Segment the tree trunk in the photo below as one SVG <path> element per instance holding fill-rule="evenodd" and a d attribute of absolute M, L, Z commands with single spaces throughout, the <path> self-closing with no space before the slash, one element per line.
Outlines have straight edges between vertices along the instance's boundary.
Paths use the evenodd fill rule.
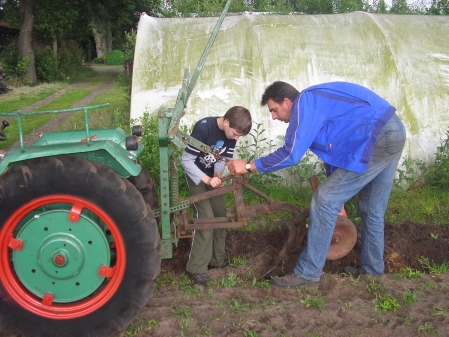
<path fill-rule="evenodd" d="M 29 7 L 29 4 L 27 0 L 21 0 L 20 2 L 21 26 L 20 30 L 18 43 L 19 49 L 19 55 L 22 60 L 27 57 L 29 58 L 28 68 L 26 73 L 26 77 L 30 80 L 31 84 L 37 84 L 37 79 L 35 65 L 34 53 L 32 47 L 32 33 L 34 22 L 34 17 Z"/>
<path fill-rule="evenodd" d="M 112 50 L 112 41 L 113 43 L 111 28 L 109 24 L 107 24 L 106 32 L 106 48 L 107 54 L 111 52 Z"/>
<path fill-rule="evenodd" d="M 57 54 L 57 39 L 56 35 L 53 35 L 53 41 L 52 46 L 53 54 L 56 60 Z"/>
<path fill-rule="evenodd" d="M 104 27 L 105 26 L 103 23 L 97 22 L 92 22 L 92 26 L 96 47 L 97 57 L 106 56 L 107 51 L 106 38 L 106 31 Z"/>

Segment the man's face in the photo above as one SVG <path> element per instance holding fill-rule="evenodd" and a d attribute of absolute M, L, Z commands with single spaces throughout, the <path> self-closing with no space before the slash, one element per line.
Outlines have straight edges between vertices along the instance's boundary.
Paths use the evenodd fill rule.
<path fill-rule="evenodd" d="M 291 111 L 292 103 L 288 98 L 284 98 L 284 100 L 282 103 L 278 103 L 270 99 L 267 101 L 267 105 L 270 112 L 273 120 L 278 120 L 287 123 L 289 122 L 291 115 Z"/>

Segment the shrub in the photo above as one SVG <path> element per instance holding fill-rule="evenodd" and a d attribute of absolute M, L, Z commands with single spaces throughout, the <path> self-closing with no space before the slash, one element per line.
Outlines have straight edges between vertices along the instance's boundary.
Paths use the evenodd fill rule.
<path fill-rule="evenodd" d="M 437 149 L 437 151 L 435 154 L 435 161 L 430 165 L 428 169 L 425 173 L 426 182 L 431 185 L 439 187 L 445 189 L 449 186 L 449 131 L 447 131 L 444 139 L 441 144 Z"/>
<path fill-rule="evenodd" d="M 123 45 L 124 56 L 124 60 L 128 62 L 132 62 L 134 57 L 135 44 L 136 40 L 136 30 L 132 29 L 131 32 L 125 32 L 125 37 L 126 41 Z"/>
<path fill-rule="evenodd" d="M 75 78 L 83 71 L 83 67 L 82 52 L 78 46 L 74 41 L 70 41 L 67 46 L 62 52 L 58 53 L 58 70 L 62 78 L 67 79 L 71 79 Z"/>
<path fill-rule="evenodd" d="M 50 49 L 47 49 L 43 52 L 35 54 L 35 63 L 37 76 L 39 81 L 50 82 L 57 80 L 59 77 L 58 67 L 57 66 L 56 59 Z"/>
<path fill-rule="evenodd" d="M 18 45 L 16 40 L 11 39 L 11 40 L 7 42 L 6 46 L 4 46 L 2 51 L 0 54 L 0 62 L 2 66 L 4 72 L 9 75 L 19 75 L 16 68 L 19 58 L 19 52 Z"/>
<path fill-rule="evenodd" d="M 118 50 L 113 50 L 107 55 L 106 60 L 106 64 L 109 65 L 123 65 L 124 63 L 124 54 L 122 51 Z"/>
<path fill-rule="evenodd" d="M 105 56 L 101 56 L 96 58 L 94 58 L 93 61 L 95 64 L 104 64 L 106 60 Z"/>

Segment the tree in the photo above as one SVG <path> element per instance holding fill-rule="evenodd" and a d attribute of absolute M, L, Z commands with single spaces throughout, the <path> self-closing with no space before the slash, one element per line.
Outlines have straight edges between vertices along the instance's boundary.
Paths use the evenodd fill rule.
<path fill-rule="evenodd" d="M 366 4 L 364 0 L 334 0 L 334 9 L 335 13 L 341 13 L 357 11 L 362 11 L 366 10 L 369 5 L 367 2 Z"/>
<path fill-rule="evenodd" d="M 390 13 L 395 14 L 403 14 L 401 15 L 408 14 L 412 14 L 412 11 L 408 5 L 406 0 L 392 0 L 392 4 L 390 9 Z"/>
<path fill-rule="evenodd" d="M 374 0 L 372 6 L 372 11 L 376 13 L 381 13 L 383 14 L 388 13 L 388 9 L 386 4 L 384 0 Z"/>
<path fill-rule="evenodd" d="M 334 9 L 333 2 L 332 0 L 302 0 L 298 2 L 296 11 L 306 14 L 330 14 L 334 13 Z"/>
<path fill-rule="evenodd" d="M 449 0 L 432 0 L 431 6 L 430 7 L 428 11 L 428 14 L 433 15 L 449 15 Z"/>
<path fill-rule="evenodd" d="M 31 11 L 29 5 L 28 0 L 21 0 L 19 6 L 20 4 L 20 12 L 21 22 L 18 45 L 19 47 L 19 55 L 26 68 L 26 77 L 30 80 L 31 84 L 37 84 L 37 78 L 34 60 L 34 52 L 32 46 L 32 36 L 34 21 L 34 16 Z"/>

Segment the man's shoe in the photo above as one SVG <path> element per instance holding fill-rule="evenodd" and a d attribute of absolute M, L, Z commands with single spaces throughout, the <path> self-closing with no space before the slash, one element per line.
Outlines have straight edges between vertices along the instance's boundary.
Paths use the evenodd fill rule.
<path fill-rule="evenodd" d="M 211 269 L 223 269 L 227 267 L 228 265 L 227 261 L 225 260 L 221 266 L 217 266 L 209 265 L 206 267 L 210 270 Z"/>
<path fill-rule="evenodd" d="M 297 274 L 293 272 L 284 276 L 271 279 L 271 285 L 277 288 L 281 288 L 294 287 L 300 286 L 308 288 L 313 288 L 315 289 L 319 287 L 319 281 L 315 282 L 307 280 L 297 275 L 295 275 Z"/>
<path fill-rule="evenodd" d="M 185 271 L 186 275 L 197 284 L 204 285 L 202 286 L 207 286 L 209 282 L 213 281 L 212 280 L 206 273 L 192 273 L 188 271 Z"/>
<path fill-rule="evenodd" d="M 349 275 L 356 278 L 360 276 L 361 274 L 361 273 L 360 269 L 354 268 L 356 267 L 348 266 L 345 268 L 345 272 Z"/>

